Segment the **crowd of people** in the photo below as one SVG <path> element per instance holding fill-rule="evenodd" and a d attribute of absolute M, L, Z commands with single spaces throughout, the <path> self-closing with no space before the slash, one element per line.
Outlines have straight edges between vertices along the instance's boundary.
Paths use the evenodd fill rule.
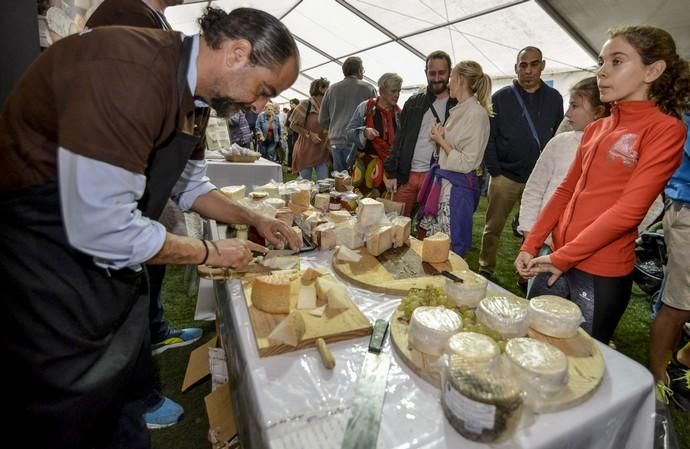
<path fill-rule="evenodd" d="M 540 48 L 528 46 L 516 51 L 515 81 L 492 94 L 492 81 L 478 62 L 465 60 L 454 65 L 445 51 L 430 52 L 424 64 L 427 85 L 398 106 L 403 80 L 396 72 L 384 73 L 378 80 L 378 90 L 364 80 L 363 60 L 353 55 L 342 63 L 343 80 L 313 79 L 307 100 L 294 100 L 282 111 L 269 100 L 296 82 L 301 57 L 290 31 L 276 17 L 252 8 L 239 8 L 228 13 L 210 6 L 200 20 L 201 34 L 189 37 L 171 30 L 163 11 L 180 0 L 104 0 L 87 20 L 88 32 L 62 38 L 43 53 L 19 81 L 0 112 L 0 163 L 9 170 L 0 182 L 0 205 L 5 213 L 0 225 L 0 278 L 8 290 L 1 303 L 4 361 L 3 380 L 14 387 L 7 397 L 9 436 L 32 447 L 44 445 L 46 434 L 55 448 L 147 448 L 150 442 L 146 428 L 175 424 L 182 408 L 162 395 L 152 354 L 200 339 L 199 329 L 176 329 L 164 320 L 160 294 L 166 264 L 209 264 L 220 267 L 241 267 L 267 248 L 245 240 L 227 239 L 212 242 L 173 235 L 159 223 L 167 203 L 223 222 L 252 224 L 272 245 L 300 248 L 296 233 L 282 222 L 255 213 L 222 196 L 205 176 L 204 135 L 210 108 L 227 121 L 233 143 L 256 148 L 265 158 L 285 164 L 304 179 L 324 179 L 334 172 L 348 172 L 361 196 L 390 198 L 403 204 L 403 214 L 415 218 L 417 238 L 440 231 L 450 235 L 453 251 L 462 256 L 472 247 L 472 224 L 481 191 L 479 170 L 489 172 L 488 201 L 479 257 L 479 274 L 493 278 L 502 230 L 516 204 L 520 203 L 518 230 L 524 239 L 514 265 L 520 280 L 529 280 L 528 298 L 551 293 L 575 301 L 584 314 L 583 328 L 601 342 L 608 343 L 630 300 L 637 230 L 662 215 L 659 205 L 664 197 L 663 226 L 668 248 L 668 263 L 661 307 L 651 328 L 650 365 L 662 400 L 687 388 L 690 348 L 674 352 L 690 314 L 690 144 L 686 136 L 690 118 L 690 71 L 667 31 L 643 25 L 612 29 L 600 53 L 597 74 L 577 82 L 570 90 L 569 106 L 564 115 L 562 94 L 541 79 L 546 63 Z M 572 130 L 558 133 L 563 117 Z M 38 422 L 45 433 L 31 432 Z"/>

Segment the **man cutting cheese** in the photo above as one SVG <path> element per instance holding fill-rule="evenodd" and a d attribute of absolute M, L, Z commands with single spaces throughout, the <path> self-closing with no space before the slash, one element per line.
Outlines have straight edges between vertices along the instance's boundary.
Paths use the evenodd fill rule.
<path fill-rule="evenodd" d="M 0 163 L 7 171 L 0 181 L 0 279 L 7 288 L 0 301 L 3 368 L 2 380 L 11 387 L 4 404 L 13 412 L 5 424 L 6 438 L 16 437 L 25 447 L 80 448 L 137 448 L 150 446 L 138 400 L 150 383 L 151 352 L 148 337 L 148 290 L 142 263 L 197 264 L 237 268 L 250 263 L 252 250 L 266 251 L 264 247 L 238 239 L 209 242 L 167 234 L 160 224 L 147 217 L 157 217 L 169 197 L 181 207 L 224 222 L 251 224 L 271 243 L 278 246 L 284 236 L 293 250 L 301 246 L 295 232 L 282 222 L 261 216 L 227 199 L 208 182 L 203 154 L 194 151 L 194 96 L 200 97 L 224 117 L 245 106 L 260 111 L 268 99 L 290 86 L 298 75 L 299 53 L 290 32 L 272 15 L 244 7 L 228 13 L 210 7 L 200 20 L 202 35 L 186 37 L 176 32 L 114 27 L 105 27 L 62 39 L 43 53 L 18 82 L 0 114 Z"/>

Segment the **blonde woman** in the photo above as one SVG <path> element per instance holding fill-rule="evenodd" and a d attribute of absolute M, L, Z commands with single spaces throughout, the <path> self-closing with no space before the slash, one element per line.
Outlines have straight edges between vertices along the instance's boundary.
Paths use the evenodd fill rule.
<path fill-rule="evenodd" d="M 479 201 L 479 189 L 476 171 L 482 162 L 490 131 L 491 101 L 491 81 L 476 61 L 462 61 L 453 68 L 449 82 L 450 96 L 457 99 L 458 104 L 452 108 L 445 127 L 438 123 L 433 125 L 429 133 L 430 137 L 439 147 L 438 164 L 434 164 L 428 174 L 417 199 L 423 207 L 420 228 L 428 234 L 443 232 L 450 235 L 453 251 L 463 257 L 471 247 L 472 235 L 472 217 Z"/>

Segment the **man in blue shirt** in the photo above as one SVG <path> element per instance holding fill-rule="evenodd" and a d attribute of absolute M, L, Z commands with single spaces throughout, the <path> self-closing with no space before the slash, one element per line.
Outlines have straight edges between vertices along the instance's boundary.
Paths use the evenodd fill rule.
<path fill-rule="evenodd" d="M 515 70 L 517 77 L 509 86 L 504 87 L 493 94 L 492 99 L 494 115 L 491 119 L 491 131 L 485 154 L 486 168 L 491 177 L 488 192 L 488 205 L 486 213 L 486 223 L 483 234 L 479 259 L 479 273 L 490 277 L 495 269 L 501 234 L 508 216 L 521 197 L 526 183 L 542 150 L 557 129 L 563 117 L 563 101 L 560 94 L 541 80 L 541 74 L 545 66 L 541 51 L 535 47 L 526 47 L 518 52 Z"/>
<path fill-rule="evenodd" d="M 674 358 L 672 354 L 686 322 L 690 321 L 690 137 L 685 142 L 683 159 L 679 167 L 668 182 L 665 191 L 667 202 L 663 223 L 668 259 L 665 272 L 665 288 L 663 289 L 662 304 L 651 326 L 650 357 L 650 369 L 656 380 L 659 399 L 664 400 L 669 391 L 666 387 L 670 386 L 673 391 L 672 398 L 684 410 L 690 410 L 690 399 L 687 372 L 690 365 L 690 349 L 686 346 L 680 349 Z M 685 125 L 690 127 L 690 114 L 684 116 Z"/>

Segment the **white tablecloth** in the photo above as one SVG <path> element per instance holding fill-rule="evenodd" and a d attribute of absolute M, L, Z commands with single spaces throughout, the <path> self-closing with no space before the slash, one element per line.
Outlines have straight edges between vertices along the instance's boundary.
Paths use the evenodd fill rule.
<path fill-rule="evenodd" d="M 424 381 L 405 366 L 388 343 L 385 349 L 393 354 L 387 387 L 377 448 L 485 448 L 490 447 L 536 449 L 544 448 L 563 449 L 648 449 L 652 447 L 654 428 L 654 401 L 652 376 L 643 366 L 606 346 L 598 344 L 606 362 L 606 371 L 602 382 L 592 397 L 576 407 L 553 413 L 532 416 L 523 420 L 522 427 L 511 440 L 499 445 L 484 445 L 466 440 L 453 429 L 445 418 L 441 407 L 439 390 Z M 227 311 L 224 318 L 231 320 L 232 338 L 225 338 L 233 345 L 232 364 L 242 359 L 241 366 L 237 366 L 239 383 L 232 388 L 242 388 L 245 400 L 251 402 L 251 406 L 238 412 L 254 432 L 262 432 L 263 443 L 253 445 L 274 448 L 328 449 L 340 447 L 349 415 L 352 397 L 369 338 L 361 338 L 329 344 L 337 363 L 334 370 L 325 370 L 315 348 L 262 358 L 258 354 L 240 282 L 235 280 L 222 284 L 231 303 L 218 305 Z M 358 289 L 347 285 L 351 295 L 369 319 L 389 318 L 399 303 L 399 298 Z M 330 267 L 331 251 L 323 252 L 316 251 L 302 256 L 302 268 L 316 263 Z"/>
<path fill-rule="evenodd" d="M 253 190 L 254 186 L 259 186 L 264 185 L 273 180 L 277 182 L 282 182 L 282 169 L 280 165 L 260 157 L 260 159 L 252 163 L 245 163 L 229 162 L 217 160 L 207 160 L 207 175 L 213 184 L 220 188 L 229 185 L 245 185 L 247 194 Z"/>

